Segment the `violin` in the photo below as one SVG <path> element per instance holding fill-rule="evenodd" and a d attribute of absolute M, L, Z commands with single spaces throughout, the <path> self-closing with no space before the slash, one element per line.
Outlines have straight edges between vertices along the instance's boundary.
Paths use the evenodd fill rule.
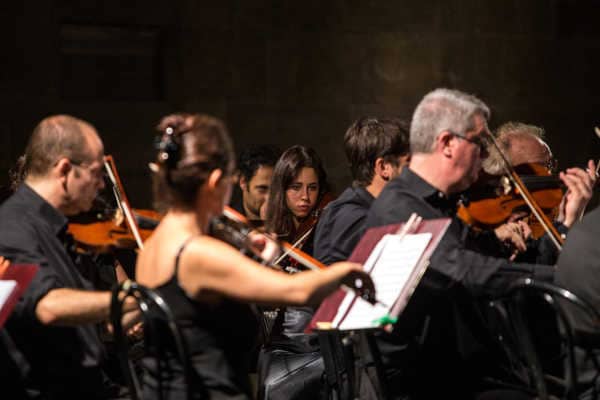
<path fill-rule="evenodd" d="M 508 221 L 511 216 L 524 212 L 529 213 L 529 209 L 519 190 L 507 176 L 495 176 L 483 174 L 480 178 L 469 190 L 469 199 L 468 203 L 459 207 L 457 214 L 465 223 L 480 229 L 494 228 Z M 547 168 L 538 164 L 523 164 L 513 168 L 516 172 L 536 203 L 547 217 L 552 219 L 556 217 L 559 205 L 562 200 L 564 192 L 563 184 L 557 176 L 551 174 Z M 536 218 L 528 221 L 534 238 L 539 238 L 546 232 Z"/>
<path fill-rule="evenodd" d="M 334 200 L 334 196 L 330 192 L 326 192 L 321 197 L 312 211 L 301 223 L 295 230 L 292 237 L 293 243 L 289 246 L 292 248 L 303 249 L 305 244 L 311 240 L 314 230 L 323 211 L 330 202 Z M 276 265 L 281 263 L 288 264 L 287 268 L 294 271 L 298 265 L 298 262 L 292 259 L 286 259 L 288 252 L 286 249 L 282 254 L 275 262 Z"/>
<path fill-rule="evenodd" d="M 79 220 L 69 223 L 68 230 L 73 237 L 78 246 L 78 250 L 83 252 L 102 253 L 111 252 L 114 248 L 125 249 L 133 249 L 142 248 L 144 240 L 151 234 L 161 218 L 159 213 L 152 210 L 131 209 L 126 196 L 112 156 L 106 155 L 104 165 L 111 187 L 119 208 L 114 213 L 101 213 L 91 220 Z"/>
<path fill-rule="evenodd" d="M 509 182 L 513 185 L 518 194 L 527 206 L 532 214 L 537 220 L 543 228 L 544 232 L 547 233 L 551 241 L 558 251 L 562 251 L 562 244 L 564 243 L 564 239 L 558 232 L 548 217 L 540 207 L 528 189 L 519 175 L 507 159 L 493 135 L 488 131 L 485 138 L 486 140 L 498 154 L 507 178 Z"/>
<path fill-rule="evenodd" d="M 221 227 L 227 226 L 228 233 L 224 236 L 222 232 L 215 232 L 215 228 L 219 226 L 219 223 L 212 224 L 213 235 L 216 233 L 218 237 L 223 237 L 234 238 L 237 243 L 227 242 L 239 248 L 236 244 L 243 246 L 249 246 L 248 235 L 251 231 L 256 231 L 249 224 L 245 216 L 228 206 L 224 206 L 223 215 L 216 218 L 223 221 L 223 218 L 233 221 L 225 223 Z M 313 270 L 319 270 L 327 268 L 324 264 L 299 249 L 284 241 L 280 241 L 279 244 L 289 257 L 293 259 L 308 269 Z M 354 284 L 357 289 L 352 289 L 344 285 L 340 287 L 346 291 L 350 290 L 354 291 L 362 298 L 371 304 L 382 303 L 376 299 L 374 289 L 372 291 L 366 286 L 361 278 L 356 278 Z M 284 269 L 272 264 L 267 266 L 282 270 Z M 237 229 L 234 227 L 240 228 L 240 232 L 234 233 L 231 231 Z M 263 260 L 262 264 L 267 264 Z"/>
<path fill-rule="evenodd" d="M 113 216 L 107 219 L 101 216 L 95 216 L 93 220 L 77 218 L 68 224 L 68 231 L 73 237 L 78 246 L 78 250 L 85 252 L 90 252 L 98 254 L 111 252 L 115 249 L 138 249 L 135 237 L 123 223 L 118 208 Z M 144 242 L 152 233 L 154 228 L 162 216 L 153 210 L 141 209 L 132 209 L 132 212 L 139 225 L 146 226 L 148 228 L 139 228 L 139 235 Z"/>
<path fill-rule="evenodd" d="M 212 218 L 209 225 L 209 235 L 230 244 L 234 247 L 240 250 L 240 252 L 255 261 L 264 265 L 267 263 L 253 247 L 249 239 L 252 231 L 256 230 L 244 216 L 240 214 L 234 218 L 222 215 Z"/>

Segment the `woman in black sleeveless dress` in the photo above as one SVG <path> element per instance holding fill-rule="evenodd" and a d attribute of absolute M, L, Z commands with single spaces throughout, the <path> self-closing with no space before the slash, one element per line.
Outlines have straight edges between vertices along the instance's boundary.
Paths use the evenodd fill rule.
<path fill-rule="evenodd" d="M 252 395 L 248 381 L 248 357 L 252 349 L 257 330 L 257 321 L 250 304 L 295 305 L 318 302 L 342 283 L 352 285 L 356 277 L 362 278 L 365 287 L 372 289 L 372 283 L 357 264 L 338 263 L 323 271 L 314 271 L 288 275 L 265 267 L 251 260 L 229 245 L 207 235 L 209 224 L 213 217 L 220 215 L 230 195 L 234 156 L 231 142 L 224 126 L 218 119 L 204 115 L 175 114 L 164 118 L 158 128 L 162 135 L 157 162 L 156 191 L 168 211 L 138 257 L 136 276 L 139 283 L 156 289 L 173 309 L 179 326 L 183 331 L 191 358 L 192 374 L 192 399 L 250 399 Z M 149 357 L 143 360 L 145 399 L 154 397 L 159 386 L 167 399 L 185 399 L 185 388 L 182 368 L 173 352 L 167 351 L 161 361 L 167 366 L 159 378 L 156 361 Z M 275 246 L 262 235 L 251 237 L 254 246 L 267 259 L 273 259 Z"/>

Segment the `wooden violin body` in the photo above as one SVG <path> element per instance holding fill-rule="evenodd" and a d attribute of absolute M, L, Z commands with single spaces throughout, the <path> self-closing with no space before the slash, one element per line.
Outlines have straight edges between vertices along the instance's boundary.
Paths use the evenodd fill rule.
<path fill-rule="evenodd" d="M 471 187 L 469 194 L 469 205 L 459 207 L 458 216 L 466 223 L 477 228 L 486 229 L 494 228 L 510 220 L 511 217 L 529 215 L 529 209 L 518 188 L 515 188 L 511 181 L 505 176 L 497 176 L 485 175 Z M 554 219 L 559 205 L 563 196 L 562 184 L 558 178 L 551 175 L 546 168 L 536 164 L 524 164 L 514 168 L 534 200 L 547 217 Z M 537 238 L 542 236 L 545 231 L 535 218 L 529 221 L 533 237 Z"/>
<path fill-rule="evenodd" d="M 135 237 L 124 223 L 117 216 L 110 219 L 98 219 L 90 221 L 85 221 L 70 222 L 68 226 L 68 231 L 74 238 L 80 250 L 88 252 L 99 253 L 107 253 L 117 249 L 137 249 L 137 245 Z M 132 209 L 134 217 L 139 220 L 140 216 L 147 226 L 151 220 L 156 224 L 160 221 L 161 215 L 153 210 L 137 209 Z M 139 233 L 144 242 L 152 233 L 154 228 L 139 228 Z"/>
<path fill-rule="evenodd" d="M 103 210 L 99 213 L 99 217 L 75 220 L 69 224 L 68 230 L 74 238 L 79 250 L 86 252 L 101 253 L 110 252 L 115 249 L 134 249 L 141 248 L 143 242 L 151 233 L 162 217 L 159 213 L 152 210 L 132 209 L 127 199 L 113 159 L 109 154 L 105 159 L 105 168 L 117 202 L 117 209 L 110 212 Z M 107 203 L 103 201 L 105 208 Z"/>

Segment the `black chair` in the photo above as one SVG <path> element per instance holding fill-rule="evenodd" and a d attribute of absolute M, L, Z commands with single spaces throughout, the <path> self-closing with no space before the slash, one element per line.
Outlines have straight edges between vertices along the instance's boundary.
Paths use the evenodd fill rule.
<path fill-rule="evenodd" d="M 595 388 L 600 369 L 596 352 L 600 344 L 600 314 L 584 300 L 567 290 L 545 282 L 539 282 L 529 278 L 516 280 L 509 288 L 506 298 L 491 303 L 501 322 L 501 338 L 506 352 L 506 356 L 513 371 L 521 380 L 522 387 L 532 389 L 540 400 L 558 397 L 562 399 L 576 400 L 582 389 L 578 376 L 576 351 L 580 352 L 593 362 L 596 372 L 591 386 Z M 536 319 L 532 314 L 532 302 L 536 299 L 548 305 L 556 319 L 560 350 L 558 354 L 562 357 L 562 371 L 558 376 L 555 371 L 547 371 L 541 360 L 539 350 L 536 345 L 547 332 L 541 332 L 533 326 Z M 596 337 L 595 332 L 584 333 L 578 330 L 575 323 L 576 318 L 589 318 L 598 328 Z M 596 399 L 596 393 L 592 393 Z"/>
<path fill-rule="evenodd" d="M 325 382 L 327 389 L 327 397 L 331 400 L 352 400 L 365 397 L 383 400 L 387 399 L 387 391 L 380 354 L 373 335 L 374 331 L 367 330 L 352 332 L 344 332 L 334 329 L 316 330 L 318 336 L 325 369 Z M 368 383 L 370 387 L 362 387 Z"/>
<path fill-rule="evenodd" d="M 158 377 L 163 376 L 160 370 L 161 364 L 162 344 L 157 333 L 157 321 L 161 321 L 167 326 L 173 340 L 177 357 L 183 368 L 186 390 L 186 398 L 190 399 L 191 369 L 187 347 L 184 337 L 175 320 L 173 312 L 160 295 L 154 291 L 135 282 L 128 280 L 114 287 L 112 291 L 110 317 L 114 332 L 115 342 L 119 356 L 119 360 L 129 388 L 130 396 L 133 400 L 138 400 L 142 398 L 142 392 L 136 371 L 129 357 L 129 341 L 125 334 L 121 321 L 123 316 L 122 307 L 127 298 L 132 297 L 138 302 L 144 327 L 144 352 L 153 356 L 156 360 L 159 370 Z M 159 382 L 158 394 L 161 399 L 163 392 Z"/>

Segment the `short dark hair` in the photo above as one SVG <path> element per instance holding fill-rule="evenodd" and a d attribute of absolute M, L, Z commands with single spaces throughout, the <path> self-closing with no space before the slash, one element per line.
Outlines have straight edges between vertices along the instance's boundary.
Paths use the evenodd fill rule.
<path fill-rule="evenodd" d="M 240 173 L 240 177 L 244 177 L 246 181 L 250 181 L 255 174 L 259 167 L 264 166 L 274 167 L 281 154 L 281 150 L 277 147 L 273 145 L 253 145 L 246 148 L 240 153 L 237 166 Z"/>
<path fill-rule="evenodd" d="M 330 189 L 327 180 L 327 175 L 320 159 L 314 149 L 299 145 L 296 145 L 286 150 L 281 156 L 277 162 L 274 169 L 268 201 L 265 225 L 268 231 L 281 235 L 290 234 L 294 228 L 292 213 L 287 206 L 286 197 L 286 191 L 303 168 L 313 168 L 316 172 L 319 184 L 319 189 L 318 200 Z"/>
<path fill-rule="evenodd" d="M 157 127 L 160 134 L 159 151 L 157 158 L 158 169 L 155 184 L 155 201 L 168 207 L 175 206 L 183 208 L 193 207 L 198 189 L 202 186 L 212 171 L 216 169 L 221 169 L 225 175 L 232 174 L 234 166 L 234 153 L 232 143 L 224 123 L 220 120 L 209 115 L 197 114 L 176 113 L 167 116 L 162 119 Z"/>
<path fill-rule="evenodd" d="M 82 128 L 87 127 L 95 131 L 95 130 L 89 123 L 69 115 L 56 115 L 45 118 L 35 127 L 26 147 L 22 161 L 22 175 L 26 177 L 29 176 L 42 176 L 46 175 L 60 158 L 64 157 L 76 162 L 85 162 L 90 156 L 85 134 Z"/>
<path fill-rule="evenodd" d="M 374 170 L 376 159 L 382 157 L 387 162 L 397 165 L 398 157 L 409 153 L 409 124 L 400 118 L 378 118 L 366 116 L 358 119 L 349 127 L 344 136 L 344 143 L 346 155 L 349 162 L 355 185 L 366 186 L 370 184 L 374 175 Z"/>

